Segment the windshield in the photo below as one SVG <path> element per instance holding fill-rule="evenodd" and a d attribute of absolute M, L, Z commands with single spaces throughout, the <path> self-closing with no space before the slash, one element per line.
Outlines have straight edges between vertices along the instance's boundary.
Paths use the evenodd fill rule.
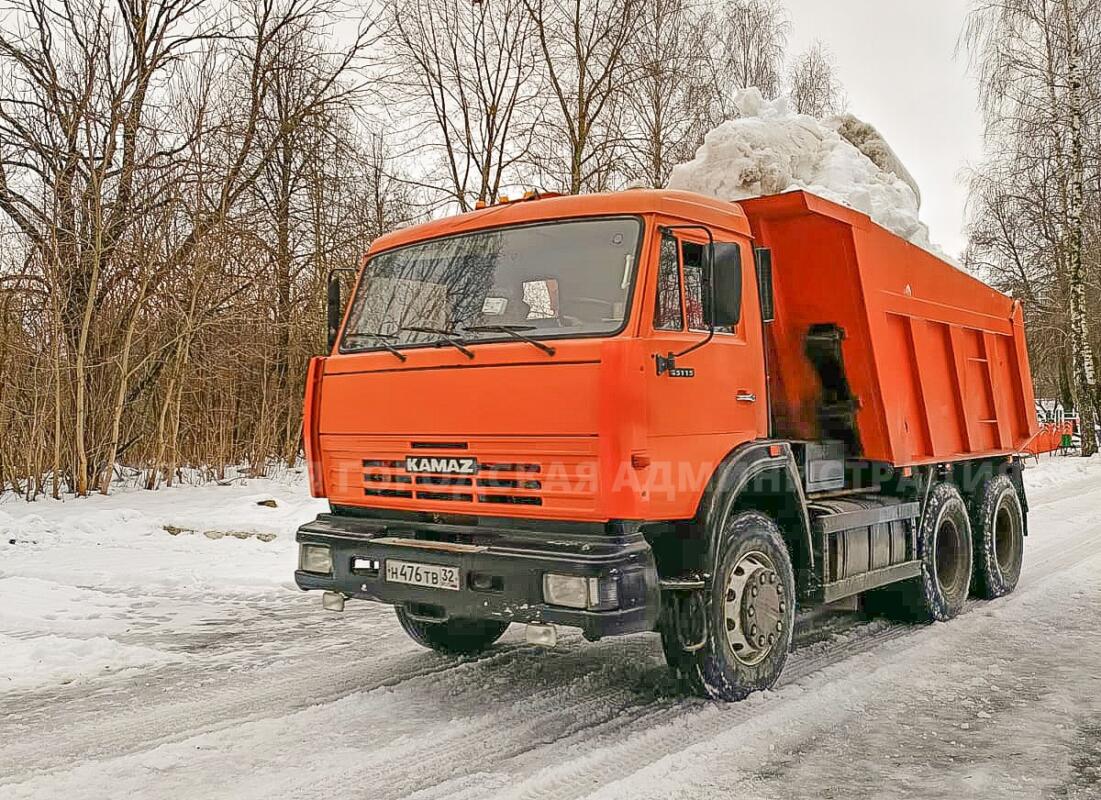
<path fill-rule="evenodd" d="M 509 330 L 533 338 L 617 333 L 623 326 L 640 242 L 641 222 L 634 218 L 603 218 L 503 228 L 428 241 L 377 255 L 366 264 L 352 307 L 340 349 L 345 352 L 422 343 L 437 343 L 445 333 L 466 341 L 508 338 Z"/>

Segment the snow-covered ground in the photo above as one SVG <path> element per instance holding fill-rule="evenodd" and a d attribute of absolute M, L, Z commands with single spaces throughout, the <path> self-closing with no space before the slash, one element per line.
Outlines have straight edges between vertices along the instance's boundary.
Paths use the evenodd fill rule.
<path fill-rule="evenodd" d="M 527 646 L 516 627 L 490 652 L 479 657 L 445 657 L 419 648 L 402 633 L 389 608 L 351 602 L 343 615 L 323 613 L 317 596 L 294 589 L 294 528 L 323 508 L 293 479 L 119 493 L 81 500 L 0 503 L 0 798 L 282 798 L 286 797 L 479 798 L 1101 797 L 1101 460 L 1047 459 L 1026 474 L 1033 509 L 1024 576 L 1015 595 L 977 604 L 951 623 L 918 628 L 852 619 L 826 638 L 804 634 L 778 689 L 728 707 L 683 697 L 667 676 L 656 636 L 642 635 L 590 644 L 568 632 L 553 652 Z"/>

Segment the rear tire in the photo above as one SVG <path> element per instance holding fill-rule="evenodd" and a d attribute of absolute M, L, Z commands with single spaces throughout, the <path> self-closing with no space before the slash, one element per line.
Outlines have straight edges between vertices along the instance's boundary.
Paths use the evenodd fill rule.
<path fill-rule="evenodd" d="M 867 605 L 869 610 L 885 612 L 888 616 L 908 622 L 945 621 L 958 615 L 967 599 L 971 580 L 973 552 L 970 519 L 965 501 L 955 484 L 942 482 L 933 486 L 921 523 L 920 540 L 923 546 L 921 572 L 919 577 L 869 593 Z"/>
<path fill-rule="evenodd" d="M 404 607 L 396 606 L 395 611 L 399 621 L 406 633 L 420 645 L 446 654 L 474 654 L 485 650 L 499 639 L 509 627 L 509 623 L 491 620 L 455 618 L 442 622 L 428 622 L 416 619 L 409 615 Z"/>
<path fill-rule="evenodd" d="M 712 699 L 727 701 L 742 700 L 752 692 L 771 688 L 779 678 L 790 649 L 795 617 L 795 582 L 790 558 L 780 530 L 774 521 L 759 512 L 747 511 L 732 516 L 727 522 L 722 538 L 721 559 L 700 609 L 706 621 L 706 631 L 699 631 L 703 646 L 693 652 L 686 652 L 674 625 L 667 621 L 662 627 L 663 647 L 667 660 L 694 693 Z M 703 626 L 682 624 L 682 628 L 699 628 Z"/>
<path fill-rule="evenodd" d="M 972 590 L 975 596 L 991 599 L 1006 595 L 1015 589 L 1019 580 L 1022 565 L 1024 541 L 1024 515 L 1015 485 L 1007 475 L 997 475 L 986 481 L 972 499 L 971 517 L 974 549 L 974 575 Z"/>

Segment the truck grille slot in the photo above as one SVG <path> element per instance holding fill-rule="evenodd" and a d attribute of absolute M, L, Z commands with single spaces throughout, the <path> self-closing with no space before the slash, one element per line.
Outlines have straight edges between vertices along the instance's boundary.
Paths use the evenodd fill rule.
<path fill-rule="evenodd" d="M 539 473 L 542 467 L 538 464 L 526 463 L 482 463 L 481 468 L 486 471 L 503 472 L 534 473 Z"/>
<path fill-rule="evenodd" d="M 536 496 L 491 494 L 493 495 L 478 495 L 479 502 L 486 503 L 521 505 L 539 506 L 542 505 L 542 498 Z"/>
<path fill-rule="evenodd" d="M 494 479 L 480 479 L 476 482 L 479 487 L 496 488 L 511 488 L 538 489 L 542 488 L 541 482 L 536 480 Z"/>
<path fill-rule="evenodd" d="M 461 478 L 434 476 L 418 476 L 415 481 L 417 485 L 452 486 L 470 486 L 474 483 L 471 478 Z"/>
<path fill-rule="evenodd" d="M 409 490 L 364 488 L 364 495 L 374 497 L 410 498 L 414 494 Z"/>
<path fill-rule="evenodd" d="M 467 450 L 469 446 L 467 442 L 433 442 L 415 441 L 410 443 L 412 449 L 449 450 Z"/>
<path fill-rule="evenodd" d="M 404 475 L 389 475 L 377 473 L 364 473 L 364 481 L 375 483 L 382 483 L 386 482 L 406 484 L 412 483 L 411 477 Z"/>
<path fill-rule="evenodd" d="M 430 491 L 417 491 L 417 499 L 442 501 L 461 502 L 473 502 L 473 495 L 466 493 L 454 493 Z"/>

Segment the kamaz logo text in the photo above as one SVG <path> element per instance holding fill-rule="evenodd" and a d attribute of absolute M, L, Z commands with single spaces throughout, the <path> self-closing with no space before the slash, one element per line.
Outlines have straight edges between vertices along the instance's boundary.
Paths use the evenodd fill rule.
<path fill-rule="evenodd" d="M 475 475 L 478 470 L 477 460 L 473 458 L 427 457 L 407 456 L 405 460 L 405 470 L 410 473 L 421 473 Z"/>

